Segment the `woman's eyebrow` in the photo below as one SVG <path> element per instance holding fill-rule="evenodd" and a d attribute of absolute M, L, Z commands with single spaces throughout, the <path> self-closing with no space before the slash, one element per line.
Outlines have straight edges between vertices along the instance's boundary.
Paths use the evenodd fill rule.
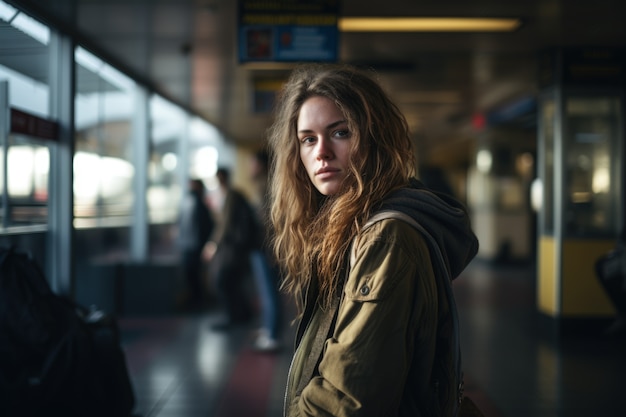
<path fill-rule="evenodd" d="M 348 123 L 346 121 L 342 119 L 343 120 L 339 120 L 330 124 L 325 127 L 327 129 L 331 129 L 344 123 Z M 308 129 L 302 129 L 297 131 L 299 132 L 297 133 L 310 133 L 314 130 Z"/>

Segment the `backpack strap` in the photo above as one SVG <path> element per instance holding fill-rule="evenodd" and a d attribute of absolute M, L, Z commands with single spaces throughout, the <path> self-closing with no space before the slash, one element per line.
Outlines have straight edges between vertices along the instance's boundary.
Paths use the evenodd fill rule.
<path fill-rule="evenodd" d="M 414 219 L 408 215 L 402 212 L 393 210 L 386 210 L 375 213 L 364 225 L 362 231 L 379 221 L 386 219 L 396 219 L 409 224 L 421 234 L 425 238 L 438 269 L 445 275 L 442 284 L 449 306 L 452 319 L 452 336 L 454 368 L 458 384 L 455 388 L 457 396 L 453 415 L 457 415 L 458 409 L 463 397 L 464 386 L 460 345 L 460 333 L 458 315 L 456 304 L 451 284 L 451 278 L 439 246 L 433 236 L 420 224 Z M 350 256 L 350 269 L 356 260 L 356 238 L 352 245 Z"/>

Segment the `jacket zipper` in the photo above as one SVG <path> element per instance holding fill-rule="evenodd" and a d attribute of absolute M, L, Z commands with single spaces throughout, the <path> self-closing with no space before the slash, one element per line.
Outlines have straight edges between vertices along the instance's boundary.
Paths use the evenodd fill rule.
<path fill-rule="evenodd" d="M 292 356 L 290 363 L 290 365 L 288 371 L 287 381 L 285 389 L 284 399 L 283 414 L 284 417 L 287 417 L 289 400 L 289 393 L 292 382 L 292 369 L 296 355 L 297 349 L 300 347 L 298 347 Z"/>

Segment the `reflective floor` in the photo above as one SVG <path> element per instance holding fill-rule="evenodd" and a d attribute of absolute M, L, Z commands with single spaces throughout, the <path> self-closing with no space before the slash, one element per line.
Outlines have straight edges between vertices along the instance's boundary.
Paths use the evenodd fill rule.
<path fill-rule="evenodd" d="M 623 405 L 626 369 L 626 339 L 600 336 L 588 337 L 557 338 L 540 328 L 535 306 L 535 266 L 497 266 L 475 262 L 454 283 L 461 318 L 464 368 L 466 375 L 466 393 L 475 400 L 487 417 L 569 417 L 626 416 Z M 143 417 L 276 417 L 282 416 L 283 392 L 290 360 L 293 329 L 287 327 L 284 336 L 284 348 L 276 353 L 258 353 L 251 348 L 255 323 L 226 332 L 214 331 L 210 325 L 221 318 L 216 310 L 201 313 L 143 318 L 124 318 L 120 320 L 125 350 L 137 401 L 135 413 Z"/>

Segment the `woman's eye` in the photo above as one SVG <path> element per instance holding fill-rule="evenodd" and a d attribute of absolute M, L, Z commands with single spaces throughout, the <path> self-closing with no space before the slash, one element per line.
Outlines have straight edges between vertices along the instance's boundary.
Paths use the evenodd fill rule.
<path fill-rule="evenodd" d="M 308 136 L 300 139 L 300 140 L 302 144 L 307 144 L 314 143 L 315 139 L 316 138 L 312 136 Z"/>
<path fill-rule="evenodd" d="M 346 128 L 346 130 L 339 130 L 335 132 L 335 136 L 341 138 L 345 138 L 349 137 L 349 132 Z"/>

